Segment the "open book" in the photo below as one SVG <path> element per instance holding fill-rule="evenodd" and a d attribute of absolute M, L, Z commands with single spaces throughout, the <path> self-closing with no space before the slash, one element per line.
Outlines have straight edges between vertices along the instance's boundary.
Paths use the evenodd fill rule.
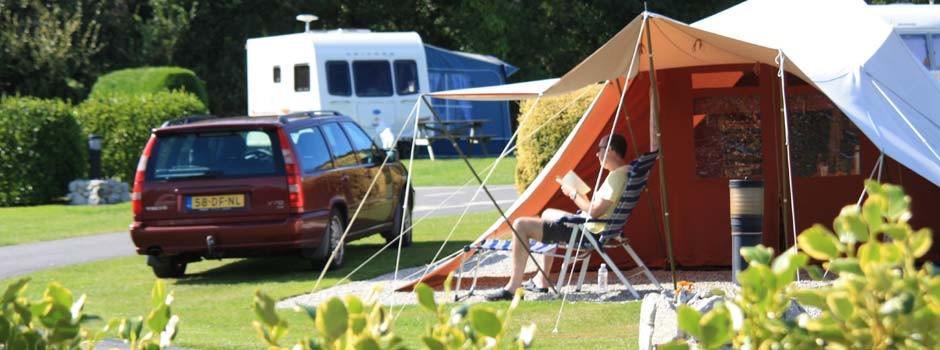
<path fill-rule="evenodd" d="M 584 195 L 591 191 L 591 188 L 574 172 L 569 170 L 564 177 L 556 177 L 556 182 L 573 188 L 580 194 Z"/>

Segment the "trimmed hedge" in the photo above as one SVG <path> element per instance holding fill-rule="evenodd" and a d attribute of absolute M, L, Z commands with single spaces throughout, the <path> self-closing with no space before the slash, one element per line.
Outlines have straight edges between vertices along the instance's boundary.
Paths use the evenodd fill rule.
<path fill-rule="evenodd" d="M 165 91 L 181 90 L 196 94 L 205 106 L 209 105 L 208 93 L 204 82 L 191 70 L 178 67 L 145 67 L 119 70 L 109 73 L 98 78 L 88 98 L 93 99 L 98 99 L 113 95 L 128 95 L 147 94 Z"/>
<path fill-rule="evenodd" d="M 132 182 L 140 155 L 153 129 L 160 126 L 163 122 L 192 114 L 206 114 L 206 107 L 195 95 L 179 91 L 134 95 L 114 95 L 104 98 L 89 98 L 78 107 L 77 116 L 86 134 L 94 133 L 103 136 L 102 167 L 103 175 L 115 178 L 125 182 Z"/>
<path fill-rule="evenodd" d="M 521 119 L 536 100 L 525 100 L 520 104 L 519 127 L 519 139 L 517 151 L 517 165 L 515 175 L 515 184 L 518 191 L 523 192 L 534 180 L 559 149 L 600 90 L 602 86 L 590 86 L 570 94 L 548 98 L 542 98 L 526 120 Z M 578 96 L 582 97 L 562 111 L 568 104 Z M 560 112 L 556 119 L 550 120 Z M 531 135 L 536 130 L 535 134 Z"/>
<path fill-rule="evenodd" d="M 46 100 L 29 97 L 1 97 L 0 102 L 0 206 L 30 205 L 51 203 L 68 192 L 68 184 L 72 179 L 83 177 L 87 168 L 87 147 L 79 126 L 74 117 L 72 106 L 61 100 Z"/>

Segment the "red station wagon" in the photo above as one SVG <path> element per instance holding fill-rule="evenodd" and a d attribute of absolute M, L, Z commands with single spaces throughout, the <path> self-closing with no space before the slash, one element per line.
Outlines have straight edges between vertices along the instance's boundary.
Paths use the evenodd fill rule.
<path fill-rule="evenodd" d="M 405 204 L 407 172 L 393 152 L 385 168 L 381 167 L 386 155 L 354 121 L 335 112 L 306 112 L 276 117 L 249 117 L 217 118 L 209 116 L 192 116 L 169 122 L 152 133 L 139 162 L 132 197 L 134 221 L 129 231 L 138 253 L 149 256 L 147 262 L 159 278 L 184 276 L 186 264 L 206 258 L 241 257 L 296 252 L 312 260 L 316 266 L 323 266 L 335 248 L 340 247 L 329 267 L 334 269 L 342 267 L 345 242 L 380 232 L 387 241 L 395 241 L 403 224 L 402 246 L 411 245 L 411 214 L 414 196 L 412 188 Z M 350 230 L 344 242 L 339 239 L 350 224 Z M 361 204 L 357 220 L 350 220 Z"/>

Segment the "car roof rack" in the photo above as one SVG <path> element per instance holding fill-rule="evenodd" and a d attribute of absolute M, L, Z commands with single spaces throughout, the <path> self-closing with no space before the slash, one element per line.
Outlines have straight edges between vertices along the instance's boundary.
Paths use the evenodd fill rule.
<path fill-rule="evenodd" d="M 181 125 L 183 125 L 200 121 L 219 118 L 218 116 L 212 115 L 188 115 L 183 117 L 167 121 L 166 121 L 160 126 L 163 127 Z"/>
<path fill-rule="evenodd" d="M 310 111 L 297 112 L 289 114 L 279 116 L 278 119 L 281 123 L 288 123 L 289 119 L 300 118 L 312 118 L 334 116 L 339 116 L 343 115 L 339 112 L 334 110 L 316 110 Z"/>

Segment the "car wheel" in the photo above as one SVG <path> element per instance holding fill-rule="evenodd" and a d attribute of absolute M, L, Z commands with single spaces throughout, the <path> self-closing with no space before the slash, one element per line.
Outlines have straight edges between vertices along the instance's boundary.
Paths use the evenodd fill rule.
<path fill-rule="evenodd" d="M 412 211 L 409 205 L 406 209 L 402 202 L 396 206 L 396 209 L 392 227 L 386 232 L 383 235 L 387 242 L 392 242 L 396 240 L 403 225 L 404 225 L 405 230 L 402 234 L 402 240 L 401 245 L 404 247 L 408 247 L 412 245 L 412 230 L 413 232 L 412 223 Z M 404 201 L 404 196 L 402 196 L 402 201 Z"/>
<path fill-rule="evenodd" d="M 187 263 L 176 257 L 161 257 L 150 255 L 147 260 L 147 264 L 151 266 L 156 277 L 161 278 L 178 278 L 184 276 Z"/>
<path fill-rule="evenodd" d="M 327 227 L 319 248 L 318 257 L 314 260 L 315 266 L 322 268 L 328 260 L 334 249 L 338 246 L 339 248 L 328 269 L 332 271 L 342 268 L 344 263 L 345 244 L 341 239 L 345 229 L 341 215 L 336 210 L 332 210 L 328 220 Z"/>

